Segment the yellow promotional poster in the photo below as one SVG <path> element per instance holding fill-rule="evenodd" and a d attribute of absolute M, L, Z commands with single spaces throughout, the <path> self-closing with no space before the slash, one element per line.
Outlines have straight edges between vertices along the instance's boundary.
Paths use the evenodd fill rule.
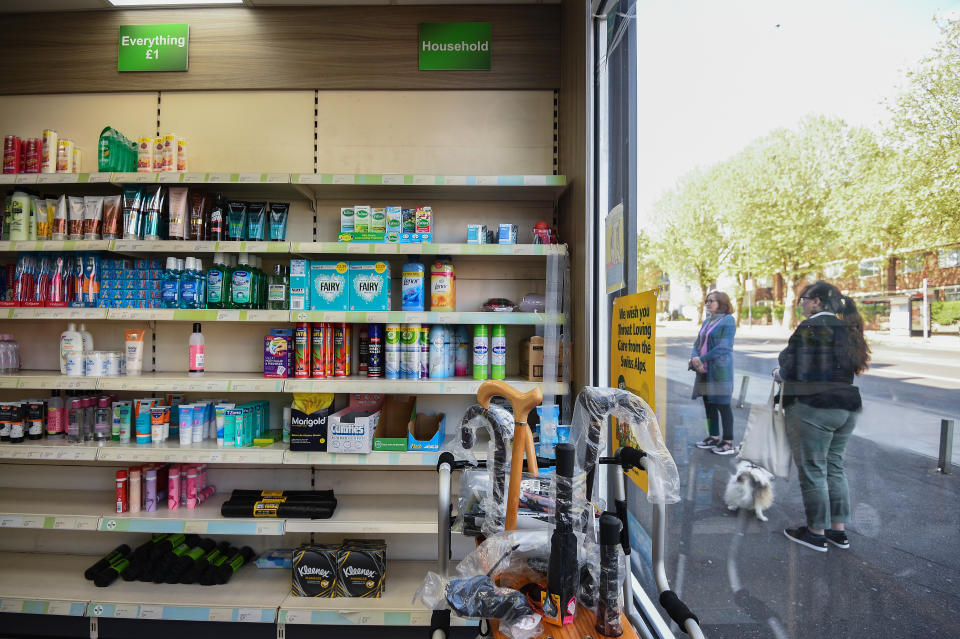
<path fill-rule="evenodd" d="M 652 290 L 614 299 L 612 314 L 610 366 L 611 374 L 610 386 L 627 390 L 642 398 L 655 412 L 655 359 L 656 321 L 655 317 L 657 298 L 656 291 Z M 614 451 L 625 445 L 638 446 L 624 429 L 618 428 L 617 420 L 612 420 L 612 439 Z M 628 475 L 642 490 L 647 491 L 647 478 L 644 472 L 633 470 Z"/>

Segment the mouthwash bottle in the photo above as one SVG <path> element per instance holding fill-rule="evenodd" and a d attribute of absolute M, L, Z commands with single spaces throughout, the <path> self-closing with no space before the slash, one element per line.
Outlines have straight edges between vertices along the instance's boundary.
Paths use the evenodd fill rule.
<path fill-rule="evenodd" d="M 167 257 L 166 266 L 161 278 L 161 304 L 162 308 L 171 308 L 175 309 L 179 307 L 180 295 L 180 273 L 178 267 L 178 261 L 176 257 Z"/>
<path fill-rule="evenodd" d="M 248 253 L 240 253 L 239 255 L 237 268 L 232 272 L 231 301 L 231 308 L 240 309 L 251 309 L 257 285 L 255 271 L 250 264 Z"/>
<path fill-rule="evenodd" d="M 198 283 L 198 292 L 197 296 L 198 304 L 197 308 L 202 309 L 206 308 L 205 302 L 206 296 L 206 278 L 202 259 L 198 258 L 194 258 L 195 276 Z"/>
<path fill-rule="evenodd" d="M 206 274 L 206 307 L 212 309 L 223 309 L 227 291 L 229 287 L 230 269 L 225 264 L 223 253 L 215 253 L 214 257 L 213 264 Z"/>
<path fill-rule="evenodd" d="M 287 310 L 289 307 L 289 278 L 287 266 L 278 263 L 274 268 L 268 284 L 268 293 L 267 306 L 268 310 Z"/>
<path fill-rule="evenodd" d="M 200 298 L 201 276 L 197 269 L 196 260 L 191 257 L 187 257 L 185 261 L 185 268 L 180 278 L 180 294 L 179 309 L 196 309 L 200 308 L 201 296 Z"/>
<path fill-rule="evenodd" d="M 262 258 L 254 255 L 253 260 L 254 270 L 256 278 L 256 293 L 252 303 L 254 309 L 266 309 L 267 293 L 267 282 L 268 278 L 262 267 Z"/>

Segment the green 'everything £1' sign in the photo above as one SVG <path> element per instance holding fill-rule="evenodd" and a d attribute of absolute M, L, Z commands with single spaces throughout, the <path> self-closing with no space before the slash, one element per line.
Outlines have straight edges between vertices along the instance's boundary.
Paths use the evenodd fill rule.
<path fill-rule="evenodd" d="M 491 70 L 491 24 L 487 22 L 461 22 L 459 23 L 420 23 L 419 28 L 419 70 Z"/>
<path fill-rule="evenodd" d="M 188 64 L 189 24 L 156 24 L 154 25 L 120 25 L 119 30 L 118 59 L 118 71 L 187 71 Z"/>

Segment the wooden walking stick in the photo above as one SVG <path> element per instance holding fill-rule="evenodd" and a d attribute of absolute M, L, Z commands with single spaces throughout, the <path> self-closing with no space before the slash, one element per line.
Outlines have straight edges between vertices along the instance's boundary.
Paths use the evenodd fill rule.
<path fill-rule="evenodd" d="M 477 392 L 478 403 L 488 409 L 491 398 L 496 395 L 502 396 L 510 401 L 513 411 L 515 425 L 511 459 L 511 470 L 507 501 L 505 530 L 514 530 L 516 526 L 523 467 L 524 454 L 526 453 L 528 472 L 538 474 L 533 437 L 527 422 L 528 413 L 542 402 L 542 390 L 538 387 L 525 393 L 521 393 L 503 381 L 497 380 L 488 380 L 481 385 Z"/>

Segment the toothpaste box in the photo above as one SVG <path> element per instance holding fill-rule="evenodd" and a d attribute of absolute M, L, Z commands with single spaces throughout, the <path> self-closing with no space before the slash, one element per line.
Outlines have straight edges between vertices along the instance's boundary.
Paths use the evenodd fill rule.
<path fill-rule="evenodd" d="M 349 289 L 349 311 L 390 311 L 390 267 L 388 263 L 381 261 L 356 261 L 350 263 L 349 272 L 350 276 Z"/>
<path fill-rule="evenodd" d="M 398 206 L 389 206 L 385 208 L 386 216 L 386 223 L 385 242 L 394 243 L 398 243 L 400 233 L 402 230 L 402 208 Z"/>
<path fill-rule="evenodd" d="M 517 240 L 517 224 L 499 224 L 498 244 L 516 244 Z"/>
<path fill-rule="evenodd" d="M 302 259 L 290 259 L 290 310 L 307 310 L 310 306 L 310 289 L 309 272 L 310 264 L 308 260 Z"/>
<path fill-rule="evenodd" d="M 340 212 L 340 232 L 351 233 L 355 231 L 355 212 L 353 207 L 341 207 Z"/>
<path fill-rule="evenodd" d="M 367 205 L 356 205 L 353 207 L 354 213 L 354 232 L 372 232 L 371 217 L 371 207 Z"/>
<path fill-rule="evenodd" d="M 350 268 L 345 261 L 311 261 L 310 266 L 310 310 L 319 311 L 344 311 L 349 310 L 350 290 Z"/>
<path fill-rule="evenodd" d="M 467 224 L 467 244 L 484 244 L 486 241 L 486 236 L 487 230 L 485 225 L 479 224 Z"/>

